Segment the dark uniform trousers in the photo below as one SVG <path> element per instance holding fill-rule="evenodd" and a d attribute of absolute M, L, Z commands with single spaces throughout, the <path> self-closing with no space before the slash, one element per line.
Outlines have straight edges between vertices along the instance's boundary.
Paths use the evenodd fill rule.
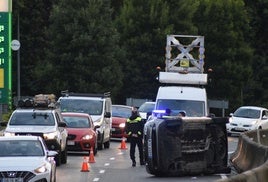
<path fill-rule="evenodd" d="M 143 141 L 141 137 L 131 137 L 129 138 L 130 146 L 130 157 L 132 161 L 135 161 L 135 150 L 137 144 L 139 152 L 140 163 L 143 163 L 144 162 L 143 149 Z"/>

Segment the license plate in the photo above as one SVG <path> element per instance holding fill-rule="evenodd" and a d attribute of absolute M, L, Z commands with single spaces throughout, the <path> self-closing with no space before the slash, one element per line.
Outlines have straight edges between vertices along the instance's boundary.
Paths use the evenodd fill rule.
<path fill-rule="evenodd" d="M 75 142 L 73 141 L 67 141 L 67 145 L 75 145 Z"/>
<path fill-rule="evenodd" d="M 23 182 L 23 178 L 2 178 L 2 180 L 0 180 L 0 182 Z"/>
<path fill-rule="evenodd" d="M 242 128 L 237 127 L 236 129 L 235 127 L 235 130 L 240 131 L 246 131 L 244 130 L 246 129 Z"/>

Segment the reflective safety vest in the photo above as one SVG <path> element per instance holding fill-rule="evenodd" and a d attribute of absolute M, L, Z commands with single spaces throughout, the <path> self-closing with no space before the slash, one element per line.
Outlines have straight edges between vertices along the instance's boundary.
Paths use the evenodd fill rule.
<path fill-rule="evenodd" d="M 138 117 L 133 120 L 127 119 L 127 124 L 126 122 L 127 128 L 127 134 L 130 136 L 134 134 L 137 134 L 138 136 L 142 136 L 143 126 L 142 122 L 142 118 L 140 117 Z"/>

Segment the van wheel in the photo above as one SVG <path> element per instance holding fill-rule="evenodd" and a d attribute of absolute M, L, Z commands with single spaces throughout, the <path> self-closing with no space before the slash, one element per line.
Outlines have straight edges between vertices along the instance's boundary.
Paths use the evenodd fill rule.
<path fill-rule="evenodd" d="M 55 155 L 56 166 L 60 166 L 61 164 L 61 152 L 60 150 L 56 156 Z"/>
<path fill-rule="evenodd" d="M 96 139 L 93 151 L 94 155 L 94 157 L 97 153 L 98 149 L 97 141 Z"/>
<path fill-rule="evenodd" d="M 63 152 L 62 150 L 61 157 L 61 162 L 62 164 L 66 164 L 67 162 L 67 145 L 64 150 Z"/>
<path fill-rule="evenodd" d="M 103 146 L 104 134 L 102 134 L 101 139 L 99 144 L 98 142 L 98 150 L 103 150 Z"/>
<path fill-rule="evenodd" d="M 104 143 L 104 148 L 107 148 L 105 149 L 110 148 L 110 138 L 108 141 Z"/>

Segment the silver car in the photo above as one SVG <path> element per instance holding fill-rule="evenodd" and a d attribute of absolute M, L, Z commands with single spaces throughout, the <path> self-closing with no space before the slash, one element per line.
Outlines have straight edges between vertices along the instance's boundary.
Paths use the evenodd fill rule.
<path fill-rule="evenodd" d="M 0 137 L 0 181 L 7 182 L 11 181 L 22 182 L 26 181 L 30 182 L 39 181 L 56 182 L 56 163 L 53 157 L 58 153 L 55 151 L 49 151 L 46 146 L 42 138 L 37 136 L 13 136 L 9 137 Z"/>

